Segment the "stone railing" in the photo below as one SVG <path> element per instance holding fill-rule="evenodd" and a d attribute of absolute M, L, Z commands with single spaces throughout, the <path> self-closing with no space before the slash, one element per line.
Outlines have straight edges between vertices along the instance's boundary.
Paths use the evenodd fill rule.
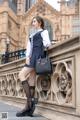
<path fill-rule="evenodd" d="M 3 64 L 11 62 L 15 60 L 17 60 L 26 56 L 25 53 L 26 49 L 23 49 L 19 50 L 10 52 L 6 51 L 4 55 L 3 53 L 1 56 L 1 64 Z"/>
<path fill-rule="evenodd" d="M 0 65 L 0 97 L 3 101 L 4 98 L 4 101 L 9 101 L 10 103 L 10 101 L 16 105 L 17 101 L 17 99 L 18 101 L 20 97 L 21 99 L 19 100 L 24 99 L 25 99 L 25 95 L 23 89 L 21 85 L 21 83 L 18 77 L 18 74 L 25 62 L 25 58 L 18 60 L 16 60 L 13 62 L 8 63 Z"/>
<path fill-rule="evenodd" d="M 64 120 L 64 116 L 63 118 L 64 112 L 67 117 L 68 117 L 67 120 L 72 120 L 73 118 L 73 116 L 75 120 L 77 116 L 77 120 L 80 119 L 80 97 L 79 93 L 80 89 L 80 49 L 80 37 L 76 37 L 58 43 L 52 46 L 51 47 L 49 50 L 49 56 L 51 59 L 53 67 L 53 71 L 52 75 L 50 75 L 36 76 L 36 83 L 35 96 L 39 98 L 39 102 L 37 106 L 36 111 L 45 116 L 52 119 L 52 120 L 56 118 L 56 120 L 60 120 L 60 119 Z M 2 99 L 2 100 L 14 103 L 14 105 L 18 104 L 24 104 L 25 102 L 25 95 L 22 87 L 20 83 L 20 81 L 18 77 L 18 74 L 20 70 L 24 64 L 25 58 L 23 59 L 17 60 L 13 62 L 5 64 L 6 65 L 0 65 L 0 99 Z M 55 115 L 58 116 L 60 116 L 60 118 L 55 117 Z"/>
<path fill-rule="evenodd" d="M 78 36 L 76 36 L 76 37 L 68 39 L 64 41 L 58 43 L 52 46 L 51 47 L 49 50 L 49 56 L 51 59 L 53 66 L 53 72 L 51 76 L 37 76 L 36 87 L 37 96 L 39 96 L 39 99 L 40 101 L 38 105 L 38 112 L 42 114 L 43 115 L 47 116 L 49 118 L 58 120 L 63 119 L 61 120 L 74 120 L 72 119 L 79 120 L 80 118 L 80 97 L 79 93 L 80 89 L 80 37 Z M 64 114 L 62 113 L 66 113 L 66 115 Z M 67 116 L 67 119 L 66 118 Z"/>

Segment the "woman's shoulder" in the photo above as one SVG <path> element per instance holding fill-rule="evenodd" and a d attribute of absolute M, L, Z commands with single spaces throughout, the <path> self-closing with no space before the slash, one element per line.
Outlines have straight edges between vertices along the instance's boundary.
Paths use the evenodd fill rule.
<path fill-rule="evenodd" d="M 48 32 L 48 31 L 49 30 L 45 29 L 40 33 L 45 34 L 49 33 Z"/>
<path fill-rule="evenodd" d="M 43 29 L 43 32 L 48 32 L 48 30 L 47 29 Z"/>

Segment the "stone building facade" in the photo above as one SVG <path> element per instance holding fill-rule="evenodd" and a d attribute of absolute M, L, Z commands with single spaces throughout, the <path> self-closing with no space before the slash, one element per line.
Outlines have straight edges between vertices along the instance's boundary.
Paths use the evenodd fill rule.
<path fill-rule="evenodd" d="M 51 59 L 53 67 L 53 74 L 44 76 L 46 75 L 41 76 L 37 75 L 36 78 L 35 85 L 36 83 L 35 93 L 35 97 L 38 97 L 39 99 L 35 112 L 40 114 L 44 116 L 49 119 L 53 120 L 80 120 L 80 97 L 79 93 L 80 89 L 80 42 L 80 36 L 75 36 L 80 33 L 79 22 L 80 24 L 80 7 L 79 9 L 80 4 L 79 0 L 71 0 L 66 3 L 64 0 L 61 0 L 60 5 L 61 3 L 61 7 L 60 11 L 58 11 L 53 8 L 47 3 L 45 1 L 41 0 L 30 2 L 30 0 L 5 0 L 1 0 L 0 3 L 0 25 L 1 23 L 0 30 L 0 52 L 4 53 L 6 49 L 6 45 L 10 45 L 10 49 L 8 49 L 12 51 L 24 48 L 26 47 L 26 39 L 28 39 L 28 35 L 30 30 L 30 26 L 31 20 L 35 15 L 39 15 L 43 17 L 45 21 L 45 26 L 48 30 L 50 35 L 50 39 L 52 40 L 56 40 L 61 41 L 56 44 L 52 45 L 49 49 L 49 56 Z M 25 100 L 25 96 L 23 88 L 22 88 L 20 80 L 18 76 L 19 72 L 23 66 L 25 62 L 25 58 L 21 58 L 23 59 L 15 60 L 15 61 L 0 65 L 0 99 L 8 104 L 8 103 L 16 106 L 23 107 L 24 103 L 26 102 Z"/>
<path fill-rule="evenodd" d="M 67 2 L 64 0 L 62 0 L 59 2 L 60 6 L 60 11 L 58 11 L 51 6 L 44 0 L 1 0 L 0 5 L 0 48 L 1 54 L 5 53 L 6 49 L 6 44 L 9 44 L 9 50 L 12 51 L 13 51 L 25 48 L 27 43 L 26 44 L 26 40 L 28 40 L 28 37 L 30 29 L 30 25 L 31 21 L 34 16 L 39 15 L 44 18 L 45 24 L 45 28 L 47 28 L 48 29 L 51 41 L 54 42 L 54 40 L 61 41 L 80 33 L 80 29 L 78 25 L 80 23 L 79 16 L 80 11 L 79 8 L 80 3 L 79 0 L 70 0 Z"/>

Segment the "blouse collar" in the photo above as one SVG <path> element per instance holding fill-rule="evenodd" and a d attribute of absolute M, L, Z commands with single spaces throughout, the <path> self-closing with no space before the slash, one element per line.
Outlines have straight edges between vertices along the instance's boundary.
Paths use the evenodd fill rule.
<path fill-rule="evenodd" d="M 38 32 L 44 30 L 41 28 L 39 29 L 37 29 L 33 31 L 35 32 L 31 33 L 30 38 L 32 37 Z"/>

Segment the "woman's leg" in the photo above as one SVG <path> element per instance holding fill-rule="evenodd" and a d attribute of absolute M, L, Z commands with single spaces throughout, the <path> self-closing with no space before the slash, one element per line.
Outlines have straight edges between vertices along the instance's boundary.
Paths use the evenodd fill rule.
<path fill-rule="evenodd" d="M 23 81 L 27 80 L 28 76 L 34 69 L 33 68 L 26 67 L 22 68 L 22 69 L 19 73 L 19 78 L 22 82 Z"/>
<path fill-rule="evenodd" d="M 36 74 L 35 70 L 31 68 L 25 68 L 27 67 L 23 68 L 21 72 L 19 74 L 20 79 L 23 81 L 26 79 L 28 82 L 30 90 L 31 98 L 34 98 L 35 90 L 35 86 Z M 29 75 L 29 76 L 28 77 L 28 75 Z M 22 83 L 23 83 L 23 82 L 22 81 Z M 28 90 L 27 89 L 27 91 L 28 91 Z"/>
<path fill-rule="evenodd" d="M 31 107 L 30 114 L 34 114 L 33 113 L 35 109 L 35 102 L 36 104 L 38 100 L 37 99 L 36 97 L 35 99 L 35 88 L 36 76 L 36 72 L 33 70 L 30 74 L 28 84 L 29 82 L 31 96 L 32 102 Z"/>
<path fill-rule="evenodd" d="M 20 71 L 19 76 L 19 77 L 22 83 L 23 88 L 25 92 L 27 98 L 27 102 L 25 107 L 26 108 L 16 114 L 17 117 L 25 116 L 28 115 L 32 115 L 28 113 L 30 112 L 29 111 L 31 107 L 31 94 L 30 87 L 28 81 L 28 79 L 29 81 L 28 76 L 34 69 L 26 67 L 25 67 Z"/>

